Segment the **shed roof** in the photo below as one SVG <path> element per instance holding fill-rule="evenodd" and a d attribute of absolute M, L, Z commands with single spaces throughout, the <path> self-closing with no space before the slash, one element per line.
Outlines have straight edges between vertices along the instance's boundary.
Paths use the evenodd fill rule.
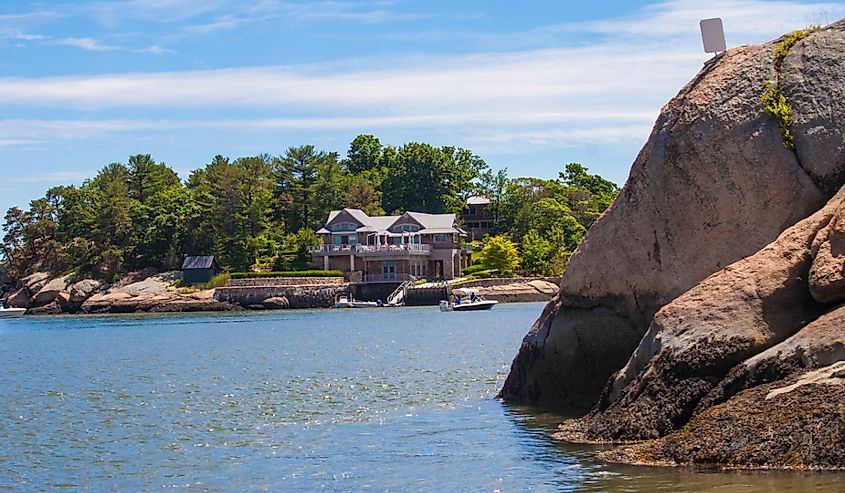
<path fill-rule="evenodd" d="M 189 256 L 185 258 L 182 266 L 182 270 L 208 269 L 213 267 L 216 265 L 215 256 Z"/>

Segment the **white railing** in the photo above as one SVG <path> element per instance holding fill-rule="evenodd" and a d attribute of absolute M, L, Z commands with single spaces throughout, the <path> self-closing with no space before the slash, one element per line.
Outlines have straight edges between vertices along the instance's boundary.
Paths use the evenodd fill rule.
<path fill-rule="evenodd" d="M 399 245 L 357 245 L 356 252 L 361 253 L 402 253 L 406 252 L 423 253 L 427 253 L 431 252 L 431 246 L 427 244 L 401 244 Z"/>
<path fill-rule="evenodd" d="M 424 253 L 431 253 L 431 245 L 425 244 L 376 245 L 325 245 L 311 247 L 311 253 L 337 253 L 341 254 L 364 253 Z"/>
<path fill-rule="evenodd" d="M 311 253 L 354 253 L 356 245 L 327 245 L 325 244 L 311 247 Z"/>

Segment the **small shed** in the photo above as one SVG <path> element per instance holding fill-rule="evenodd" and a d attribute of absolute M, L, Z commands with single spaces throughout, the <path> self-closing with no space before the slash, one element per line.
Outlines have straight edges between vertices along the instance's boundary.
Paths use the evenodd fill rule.
<path fill-rule="evenodd" d="M 182 267 L 183 282 L 190 285 L 195 284 L 208 283 L 218 273 L 220 269 L 219 265 L 216 261 L 214 256 L 187 256 L 184 261 Z"/>

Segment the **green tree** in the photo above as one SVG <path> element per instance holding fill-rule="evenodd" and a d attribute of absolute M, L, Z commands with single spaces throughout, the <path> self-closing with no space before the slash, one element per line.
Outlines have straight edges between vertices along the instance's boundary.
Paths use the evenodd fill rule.
<path fill-rule="evenodd" d="M 516 244 L 506 235 L 487 235 L 482 242 L 482 247 L 479 253 L 482 264 L 488 269 L 494 269 L 504 276 L 508 276 L 512 275 L 519 265 L 521 261 Z"/>
<path fill-rule="evenodd" d="M 378 138 L 368 134 L 363 134 L 355 137 L 351 143 L 347 154 L 347 158 L 344 162 L 346 169 L 353 174 L 357 174 L 379 168 L 383 166 L 383 148 Z"/>
<path fill-rule="evenodd" d="M 298 146 L 288 148 L 284 155 L 275 159 L 273 163 L 278 201 L 284 213 L 288 231 L 297 231 L 304 228 L 316 229 L 325 218 L 316 203 L 316 187 L 319 177 L 320 166 L 327 166 L 326 161 L 336 161 L 336 155 L 316 150 L 313 145 Z"/>
<path fill-rule="evenodd" d="M 522 267 L 525 274 L 537 276 L 540 275 L 550 275 L 548 261 L 553 256 L 554 248 L 549 240 L 544 238 L 535 230 L 529 230 L 527 234 L 523 236 L 521 243 L 522 259 Z"/>
<path fill-rule="evenodd" d="M 176 172 L 162 163 L 156 163 L 152 158 L 150 154 L 138 154 L 129 157 L 128 164 L 128 185 L 130 197 L 143 203 L 150 197 L 168 188 L 180 185 L 180 181 Z"/>
<path fill-rule="evenodd" d="M 390 211 L 404 211 L 409 210 L 432 213 L 458 212 L 463 206 L 467 195 L 475 189 L 474 181 L 488 168 L 484 160 L 465 149 L 450 147 L 436 148 L 428 144 L 412 142 L 400 148 L 396 156 L 387 166 L 387 173 L 382 186 L 384 209 Z"/>
<path fill-rule="evenodd" d="M 369 215 L 384 215 L 384 211 L 381 207 L 381 194 L 367 177 L 363 175 L 352 176 L 349 181 L 343 195 L 343 207 L 360 209 Z"/>

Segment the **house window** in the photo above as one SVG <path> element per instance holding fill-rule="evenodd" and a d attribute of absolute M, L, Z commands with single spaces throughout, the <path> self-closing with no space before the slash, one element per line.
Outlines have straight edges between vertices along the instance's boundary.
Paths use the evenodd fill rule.
<path fill-rule="evenodd" d="M 420 229 L 419 225 L 407 223 L 401 224 L 394 227 L 393 230 L 396 232 L 416 232 Z"/>
<path fill-rule="evenodd" d="M 440 243 L 444 243 L 449 241 L 448 235 L 446 234 L 435 234 L 435 242 Z"/>
<path fill-rule="evenodd" d="M 357 225 L 353 223 L 345 222 L 341 222 L 343 223 L 338 223 L 330 225 L 328 229 L 333 232 L 337 232 L 354 231 L 357 229 Z"/>

